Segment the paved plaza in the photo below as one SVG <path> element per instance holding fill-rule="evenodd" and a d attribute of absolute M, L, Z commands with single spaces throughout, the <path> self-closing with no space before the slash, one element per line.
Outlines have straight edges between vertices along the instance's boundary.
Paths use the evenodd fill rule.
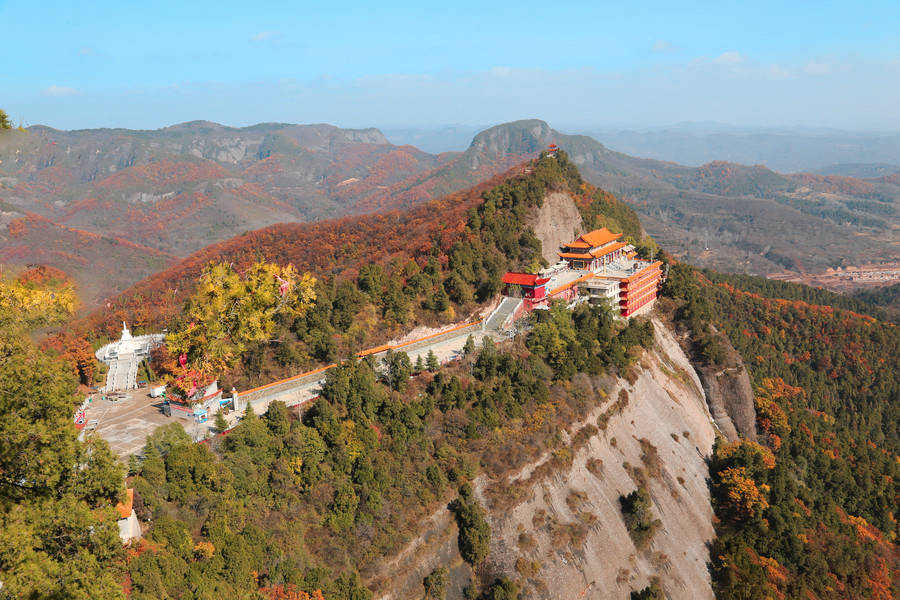
<path fill-rule="evenodd" d="M 180 422 L 191 436 L 204 436 L 208 424 L 197 424 L 185 419 L 165 416 L 162 410 L 163 399 L 149 397 L 149 388 L 134 389 L 120 394 L 123 399 L 117 401 L 103 400 L 98 393 L 86 409 L 86 417 L 90 428 L 92 421 L 97 420 L 95 432 L 110 443 L 111 451 L 121 457 L 141 452 L 147 436 L 158 427 L 173 422 Z"/>

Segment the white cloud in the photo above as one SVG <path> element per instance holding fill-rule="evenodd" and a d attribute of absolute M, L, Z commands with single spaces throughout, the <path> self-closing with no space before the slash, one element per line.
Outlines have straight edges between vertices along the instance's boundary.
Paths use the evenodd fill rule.
<path fill-rule="evenodd" d="M 652 47 L 652 52 L 663 53 L 670 53 L 676 50 L 675 46 L 670 42 L 666 40 L 657 40 Z"/>
<path fill-rule="evenodd" d="M 717 64 L 732 66 L 740 65 L 745 62 L 746 58 L 740 53 L 736 51 L 728 51 L 719 55 L 714 61 Z"/>
<path fill-rule="evenodd" d="M 268 30 L 266 31 L 262 31 L 253 36 L 252 40 L 257 42 L 266 41 L 278 36 L 280 32 L 272 30 Z"/>
<path fill-rule="evenodd" d="M 767 72 L 768 79 L 780 80 L 789 79 L 793 77 L 793 73 L 788 69 L 776 64 L 771 64 Z"/>
<path fill-rule="evenodd" d="M 70 87 L 51 85 L 46 88 L 42 91 L 42 95 L 47 96 L 61 97 L 68 96 L 75 96 L 79 94 L 78 90 Z"/>
<path fill-rule="evenodd" d="M 833 72 L 834 68 L 831 63 L 819 62 L 808 62 L 803 68 L 804 72 L 810 75 L 827 75 Z"/>

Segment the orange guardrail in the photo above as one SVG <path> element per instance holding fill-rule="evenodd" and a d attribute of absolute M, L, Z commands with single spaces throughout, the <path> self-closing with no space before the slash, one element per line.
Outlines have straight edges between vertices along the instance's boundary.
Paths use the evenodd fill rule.
<path fill-rule="evenodd" d="M 282 384 L 287 383 L 311 375 L 323 372 L 336 366 L 337 365 L 333 363 L 328 365 L 284 379 L 275 381 L 249 390 L 238 392 L 239 396 L 267 389 Z"/>
<path fill-rule="evenodd" d="M 455 327 L 419 338 L 398 344 L 394 345 L 389 345 L 389 349 L 396 349 L 404 347 L 423 341 L 437 337 L 481 323 L 483 319 L 478 319 L 478 320 L 456 326 Z"/>
<path fill-rule="evenodd" d="M 479 319 L 474 321 L 456 326 L 452 328 L 395 345 L 387 344 L 371 348 L 357 353 L 357 357 L 361 358 L 370 355 L 390 350 L 398 349 L 404 347 L 469 327 L 481 323 L 484 319 Z M 334 363 L 284 379 L 276 381 L 244 391 L 238 392 L 239 396 L 260 391 L 303 378 L 307 376 L 323 372 L 336 366 L 338 366 Z"/>
<path fill-rule="evenodd" d="M 570 282 L 557 287 L 547 293 L 548 297 L 552 296 L 560 292 L 570 288 L 583 281 L 585 281 L 594 277 L 594 273 L 589 273 Z"/>
<path fill-rule="evenodd" d="M 359 352 L 358 352 L 356 356 L 361 358 L 372 354 L 376 354 L 393 348 L 393 346 L 388 344 L 380 346 L 375 347 Z"/>

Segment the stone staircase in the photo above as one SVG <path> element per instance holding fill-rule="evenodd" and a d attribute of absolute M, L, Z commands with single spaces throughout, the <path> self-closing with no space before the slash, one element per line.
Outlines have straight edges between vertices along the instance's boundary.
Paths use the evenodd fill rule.
<path fill-rule="evenodd" d="M 503 328 L 508 318 L 511 317 L 516 310 L 523 301 L 521 298 L 505 297 L 484 324 L 484 331 L 498 331 Z"/>

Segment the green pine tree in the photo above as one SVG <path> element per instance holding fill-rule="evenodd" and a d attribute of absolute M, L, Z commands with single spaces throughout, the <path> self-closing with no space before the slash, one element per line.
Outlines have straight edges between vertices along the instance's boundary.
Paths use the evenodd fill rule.
<path fill-rule="evenodd" d="M 423 585 L 425 589 L 425 600 L 444 600 L 446 593 L 446 589 L 448 577 L 448 571 L 444 566 L 436 569 L 430 574 L 423 579 Z"/>
<path fill-rule="evenodd" d="M 438 370 L 440 365 L 438 360 L 432 349 L 428 351 L 426 362 L 429 372 L 434 372 Z"/>
<path fill-rule="evenodd" d="M 474 338 L 472 335 L 469 335 L 464 345 L 463 352 L 465 356 L 469 356 L 473 354 L 476 350 L 476 346 Z"/>
<path fill-rule="evenodd" d="M 486 519 L 486 513 L 475 497 L 471 485 L 467 483 L 460 486 L 458 499 L 453 502 L 452 506 L 459 529 L 458 538 L 458 545 L 462 558 L 472 566 L 478 565 L 486 558 L 490 550 L 491 530 L 490 526 Z"/>
<path fill-rule="evenodd" d="M 223 411 L 220 409 L 217 413 L 215 418 L 214 425 L 217 431 L 222 432 L 228 429 L 228 423 L 224 416 Z"/>

